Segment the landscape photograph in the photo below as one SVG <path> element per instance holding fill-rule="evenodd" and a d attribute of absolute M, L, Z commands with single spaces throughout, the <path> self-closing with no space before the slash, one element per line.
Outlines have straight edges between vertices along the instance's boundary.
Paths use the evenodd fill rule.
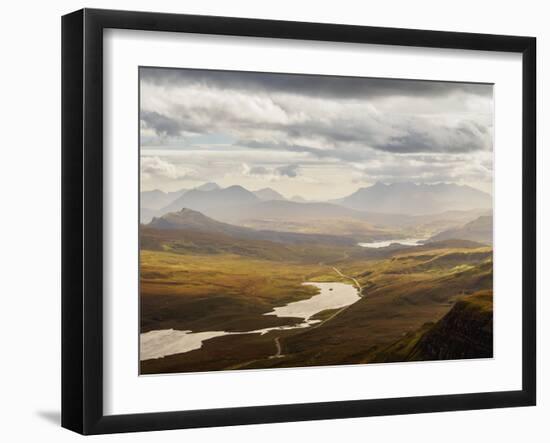
<path fill-rule="evenodd" d="M 139 140 L 140 195 L 139 236 L 139 368 L 141 375 L 256 369 L 273 369 L 493 358 L 493 84 L 439 81 L 149 67 L 139 67 Z"/>

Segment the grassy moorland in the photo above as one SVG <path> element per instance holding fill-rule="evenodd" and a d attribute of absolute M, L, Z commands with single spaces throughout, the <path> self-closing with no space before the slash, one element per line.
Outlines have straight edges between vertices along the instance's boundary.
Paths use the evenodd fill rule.
<path fill-rule="evenodd" d="M 200 349 L 141 362 L 141 373 L 152 373 L 345 364 L 442 358 L 468 358 L 488 356 L 488 337 L 492 337 L 492 270 L 492 248 L 475 243 L 451 240 L 414 247 L 393 247 L 376 250 L 354 246 L 327 245 L 315 243 L 287 244 L 258 240 L 237 239 L 221 234 L 217 235 L 181 230 L 162 231 L 144 227 L 141 238 L 141 332 L 169 328 L 194 331 L 245 331 L 297 323 L 297 319 L 262 315 L 275 307 L 313 296 L 317 291 L 314 287 L 301 285 L 306 281 L 338 281 L 352 283 L 335 272 L 334 266 L 346 276 L 355 278 L 362 288 L 363 299 L 337 312 L 324 310 L 315 316 L 323 322 L 305 329 L 271 331 L 266 334 L 231 335 L 206 340 Z M 460 324 L 472 324 L 472 329 L 458 330 Z M 448 350 L 437 353 L 437 346 Z M 454 336 L 454 345 L 446 346 Z"/>
<path fill-rule="evenodd" d="M 417 331 L 429 322 L 438 322 L 455 306 L 455 302 L 466 294 L 472 293 L 480 289 L 492 290 L 492 268 L 491 249 L 484 247 L 474 251 L 457 249 L 453 250 L 437 249 L 430 253 L 399 254 L 389 259 L 360 264 L 348 262 L 347 272 L 359 279 L 364 288 L 365 297 L 319 327 L 294 331 L 281 338 L 285 354 L 283 358 L 252 362 L 245 367 L 281 367 L 311 365 L 335 365 L 345 363 L 366 363 L 385 360 L 379 355 L 389 346 L 409 333 Z M 461 319 L 468 324 L 473 318 L 472 311 L 464 310 Z M 447 339 L 460 334 L 461 330 L 448 328 Z M 462 264 L 456 265 L 457 254 L 463 257 Z M 411 355 L 399 361 L 418 359 Z M 459 358 L 449 353 L 449 358 Z"/>
<path fill-rule="evenodd" d="M 318 292 L 314 287 L 301 284 L 306 281 L 330 279 L 326 274 L 330 269 L 325 266 L 250 258 L 232 254 L 192 255 L 161 251 L 141 251 L 141 332 L 159 329 L 191 330 L 195 332 L 216 330 L 243 331 L 273 326 L 293 324 L 296 320 L 261 315 L 277 307 L 293 301 L 309 298 Z"/>

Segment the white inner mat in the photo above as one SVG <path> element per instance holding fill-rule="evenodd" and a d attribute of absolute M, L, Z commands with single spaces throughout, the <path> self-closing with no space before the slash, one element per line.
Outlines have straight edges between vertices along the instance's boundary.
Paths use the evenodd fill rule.
<path fill-rule="evenodd" d="M 104 370 L 104 414 L 116 414 L 276 404 L 512 390 L 521 389 L 521 71 L 521 55 L 512 54 L 328 43 L 115 30 L 106 30 L 104 37 Z M 139 350 L 138 286 L 138 69 L 140 65 L 155 66 L 364 76 L 487 82 L 495 82 L 495 189 L 495 305 L 495 359 L 408 363 L 219 372 L 138 377 Z"/>

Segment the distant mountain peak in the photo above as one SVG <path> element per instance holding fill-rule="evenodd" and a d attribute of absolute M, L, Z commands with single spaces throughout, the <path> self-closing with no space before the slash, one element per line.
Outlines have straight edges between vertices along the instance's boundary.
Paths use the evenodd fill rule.
<path fill-rule="evenodd" d="M 236 190 L 250 192 L 243 187 L 244 186 L 238 185 L 233 185 L 223 189 L 226 190 Z"/>
<path fill-rule="evenodd" d="M 493 240 L 493 215 L 482 215 L 460 227 L 448 229 L 433 236 L 427 241 L 430 242 L 452 239 L 456 239 L 474 241 L 486 244 L 492 244 Z"/>
<path fill-rule="evenodd" d="M 225 188 L 220 188 L 209 190 L 193 189 L 185 193 L 168 205 L 161 209 L 161 213 L 178 212 L 183 208 L 188 208 L 208 214 L 210 210 L 217 209 L 224 207 L 237 207 L 242 205 L 254 203 L 260 200 L 256 195 L 239 185 L 235 185 Z"/>
<path fill-rule="evenodd" d="M 195 188 L 196 190 L 205 191 L 219 190 L 220 188 L 221 187 L 217 184 L 213 182 L 207 182 Z"/>
<path fill-rule="evenodd" d="M 386 187 L 388 186 L 384 183 L 380 181 L 376 181 L 372 186 L 371 184 L 371 187 L 375 188 L 379 188 Z"/>
<path fill-rule="evenodd" d="M 301 196 L 299 195 L 296 195 L 292 196 L 291 200 L 295 202 L 306 202 L 307 200 Z"/>
<path fill-rule="evenodd" d="M 266 187 L 253 192 L 256 196 L 265 201 L 270 200 L 285 200 L 285 197 L 278 192 L 272 189 L 273 188 Z"/>
<path fill-rule="evenodd" d="M 204 215 L 199 212 L 185 207 L 184 207 L 179 211 L 177 211 L 181 214 L 198 214 L 203 216 Z"/>
<path fill-rule="evenodd" d="M 196 211 L 185 207 L 178 211 L 167 213 L 159 217 L 154 217 L 148 226 L 160 229 L 173 229 L 182 228 L 203 230 L 207 229 L 211 230 L 214 228 L 217 230 L 225 225 L 224 224 L 214 220 L 198 211 Z"/>
<path fill-rule="evenodd" d="M 397 189 L 410 188 L 416 188 L 424 186 L 424 184 L 417 184 L 413 182 L 409 181 L 402 181 L 400 182 L 396 182 L 386 185 L 386 187 L 391 188 Z"/>
<path fill-rule="evenodd" d="M 462 186 L 452 183 L 438 183 L 432 184 L 424 183 L 416 184 L 412 182 L 397 182 L 387 185 L 377 181 L 374 185 L 360 188 L 353 193 L 336 201 L 338 203 L 352 209 L 382 213 L 419 215 L 432 214 L 452 210 L 486 209 L 492 207 L 492 200 L 491 195 L 469 186 Z"/>

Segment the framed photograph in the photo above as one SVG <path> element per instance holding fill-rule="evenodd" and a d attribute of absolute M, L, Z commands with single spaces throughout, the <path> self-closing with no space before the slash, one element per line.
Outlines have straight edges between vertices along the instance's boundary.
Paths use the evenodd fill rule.
<path fill-rule="evenodd" d="M 250 19 L 84 9 L 62 17 L 62 169 L 63 175 L 62 426 L 83 434 L 93 434 L 523 406 L 536 404 L 536 206 L 536 76 L 536 42 L 534 38 Z"/>

